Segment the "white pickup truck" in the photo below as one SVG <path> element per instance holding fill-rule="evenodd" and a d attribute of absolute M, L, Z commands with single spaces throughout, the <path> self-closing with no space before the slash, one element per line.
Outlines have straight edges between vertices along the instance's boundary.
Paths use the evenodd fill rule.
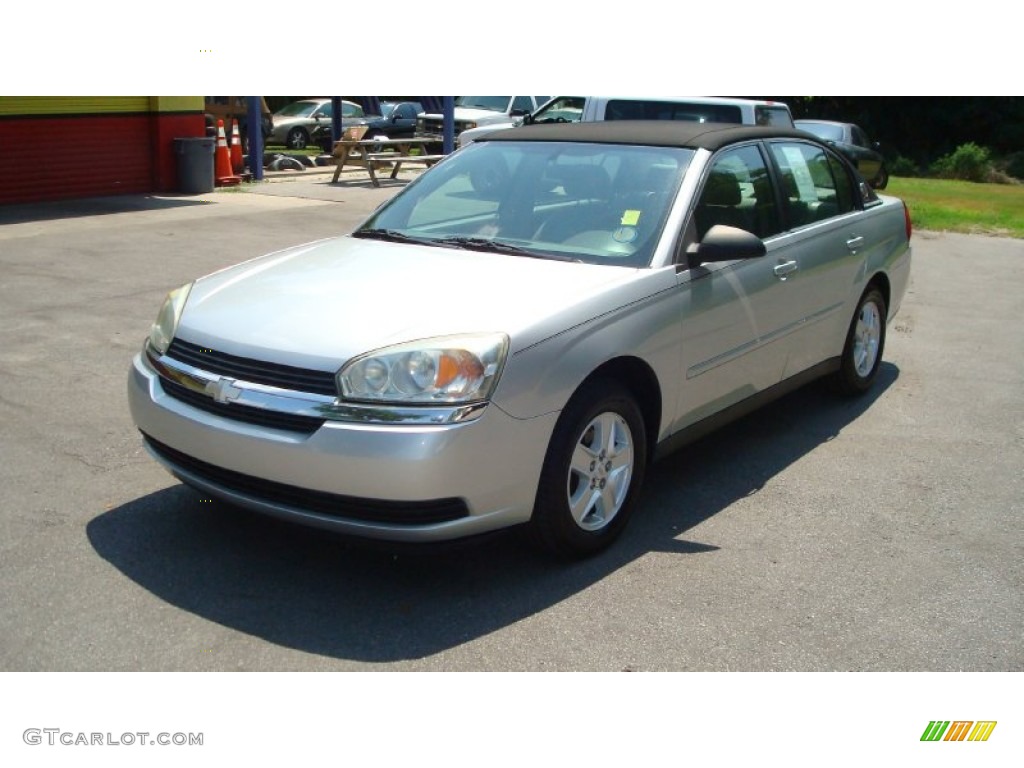
<path fill-rule="evenodd" d="M 670 97 L 658 98 L 636 97 L 606 97 L 558 96 L 547 102 L 535 112 L 520 118 L 496 119 L 456 133 L 458 146 L 463 146 L 487 133 L 524 124 L 583 122 L 610 120 L 675 120 L 793 127 L 793 120 L 788 106 L 781 102 L 719 97 Z"/>
<path fill-rule="evenodd" d="M 454 102 L 454 131 L 456 138 L 464 131 L 491 125 L 506 125 L 511 126 L 521 121 L 523 116 L 530 114 L 550 98 L 546 96 L 456 96 Z M 426 113 L 418 116 L 417 123 L 417 136 L 436 136 L 440 139 L 443 134 L 443 114 Z"/>

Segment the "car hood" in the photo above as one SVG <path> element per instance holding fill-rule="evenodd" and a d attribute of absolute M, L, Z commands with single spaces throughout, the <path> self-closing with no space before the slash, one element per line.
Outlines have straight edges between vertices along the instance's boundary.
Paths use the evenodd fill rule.
<path fill-rule="evenodd" d="M 306 368 L 334 370 L 351 357 L 396 343 L 444 335 L 478 332 L 507 332 L 513 352 L 601 313 L 639 298 L 638 269 L 590 265 L 492 253 L 341 237 L 307 244 L 246 262 L 198 280 L 192 288 L 176 334 L 185 340 L 231 354 Z"/>

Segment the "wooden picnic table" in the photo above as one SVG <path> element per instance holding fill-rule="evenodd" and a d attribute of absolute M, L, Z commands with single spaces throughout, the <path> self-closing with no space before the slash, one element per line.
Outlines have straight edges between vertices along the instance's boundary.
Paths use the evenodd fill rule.
<path fill-rule="evenodd" d="M 366 168 L 369 172 L 371 181 L 376 187 L 380 185 L 375 173 L 376 168 L 387 164 L 393 166 L 390 178 L 395 178 L 399 169 L 403 163 L 420 163 L 429 166 L 443 158 L 443 155 L 429 155 L 429 146 L 436 143 L 436 137 L 411 137 L 407 138 L 382 138 L 353 140 L 341 139 L 335 143 L 332 154 L 336 161 L 336 166 L 332 182 L 336 182 L 345 166 L 349 165 Z M 418 155 L 411 154 L 413 150 L 418 150 Z"/>

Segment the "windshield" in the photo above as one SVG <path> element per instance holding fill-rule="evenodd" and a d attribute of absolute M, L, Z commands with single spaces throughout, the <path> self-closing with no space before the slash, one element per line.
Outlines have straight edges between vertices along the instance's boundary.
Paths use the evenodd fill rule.
<path fill-rule="evenodd" d="M 622 145 L 496 141 L 475 143 L 450 156 L 397 195 L 352 235 L 398 241 L 598 264 L 636 267 L 649 265 L 680 182 L 694 152 L 687 149 Z"/>
<path fill-rule="evenodd" d="M 490 110 L 500 112 L 505 112 L 512 97 L 510 96 L 457 96 L 454 101 L 455 106 L 475 108 Z"/>
<path fill-rule="evenodd" d="M 797 121 L 795 125 L 798 129 L 806 131 L 826 141 L 843 141 L 843 130 L 841 126 L 823 123 L 816 123 Z"/>
<path fill-rule="evenodd" d="M 309 117 L 315 109 L 319 106 L 319 102 L 303 101 L 299 101 L 287 105 L 274 114 L 283 117 Z"/>

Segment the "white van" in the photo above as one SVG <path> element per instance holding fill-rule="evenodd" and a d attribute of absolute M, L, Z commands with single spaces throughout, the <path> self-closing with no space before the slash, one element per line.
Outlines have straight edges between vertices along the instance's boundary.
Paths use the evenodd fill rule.
<path fill-rule="evenodd" d="M 636 97 L 601 97 L 559 96 L 551 99 L 538 109 L 522 119 L 490 124 L 466 130 L 458 135 L 458 145 L 463 146 L 489 132 L 523 124 L 597 121 L 610 120 L 675 120 L 794 127 L 790 108 L 783 102 L 715 97 L 670 97 L 658 98 Z"/>

